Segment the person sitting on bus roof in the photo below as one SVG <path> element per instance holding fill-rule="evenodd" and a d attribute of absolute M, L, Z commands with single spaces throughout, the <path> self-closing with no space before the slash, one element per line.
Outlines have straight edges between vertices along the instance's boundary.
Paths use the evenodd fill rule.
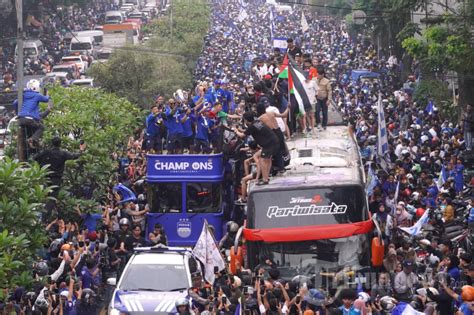
<path fill-rule="evenodd" d="M 259 163 L 262 177 L 262 180 L 258 182 L 258 185 L 264 185 L 269 183 L 269 176 L 272 163 L 272 156 L 278 153 L 279 146 L 278 145 L 279 141 L 275 133 L 262 122 L 260 120 L 256 120 L 254 114 L 251 112 L 246 112 L 243 117 L 247 128 L 243 133 L 236 128 L 232 130 L 241 138 L 251 135 L 262 149 L 260 150 L 258 155 L 259 159 Z M 258 179 L 260 174 L 256 174 Z"/>

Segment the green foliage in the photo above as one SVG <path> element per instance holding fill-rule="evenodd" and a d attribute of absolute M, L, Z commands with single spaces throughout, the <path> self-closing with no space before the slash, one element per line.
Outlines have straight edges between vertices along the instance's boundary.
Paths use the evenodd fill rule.
<path fill-rule="evenodd" d="M 46 167 L 42 168 L 38 164 L 30 165 L 24 164 L 5 158 L 0 165 L 0 253 L 0 288 L 11 287 L 15 285 L 29 286 L 31 279 L 30 267 L 37 252 L 42 248 L 46 238 L 44 226 L 39 221 L 51 188 L 46 186 L 46 177 L 48 172 Z"/>
<path fill-rule="evenodd" d="M 133 103 L 145 107 L 151 103 L 154 97 L 158 94 L 170 96 L 179 88 L 190 89 L 193 83 L 193 73 L 195 66 L 195 62 L 202 50 L 204 37 L 209 27 L 209 7 L 206 1 L 172 1 L 172 19 L 169 15 L 153 21 L 144 28 L 144 32 L 151 34 L 151 38 L 145 46 L 135 47 L 128 47 L 126 51 L 117 51 L 106 65 L 97 64 L 89 72 L 104 89 L 126 98 Z"/>
<path fill-rule="evenodd" d="M 413 96 L 413 100 L 417 103 L 419 107 L 424 109 L 430 100 L 431 100 L 440 111 L 442 116 L 454 121 L 457 114 L 456 110 L 452 106 L 451 98 L 451 94 L 446 84 L 440 81 L 436 80 L 422 80 L 417 86 L 414 92 Z"/>
<path fill-rule="evenodd" d="M 435 69 L 438 71 L 451 70 L 461 72 L 474 71 L 474 52 L 469 43 L 470 37 L 453 30 L 448 31 L 448 29 L 442 26 L 433 26 L 426 29 L 422 39 L 408 38 L 403 41 L 403 46 L 410 55 L 421 61 L 427 73 Z"/>
<path fill-rule="evenodd" d="M 50 91 L 56 108 L 46 119 L 45 143 L 49 143 L 54 133 L 62 137 L 62 148 L 77 153 L 80 140 L 84 140 L 88 147 L 78 160 L 68 161 L 66 165 L 63 180 L 64 193 L 58 198 L 63 205 L 65 211 L 73 211 L 72 207 L 79 201 L 70 198 L 82 199 L 83 210 L 94 210 L 94 203 L 104 198 L 108 185 L 114 174 L 116 166 L 111 154 L 122 148 L 136 127 L 140 116 L 140 111 L 128 101 L 124 99 L 98 89 L 53 87 Z"/>

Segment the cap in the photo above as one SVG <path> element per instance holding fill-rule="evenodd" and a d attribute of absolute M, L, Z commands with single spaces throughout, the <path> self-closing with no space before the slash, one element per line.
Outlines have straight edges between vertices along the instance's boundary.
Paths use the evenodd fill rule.
<path fill-rule="evenodd" d="M 60 296 L 65 297 L 67 298 L 69 294 L 68 290 L 64 290 L 60 292 Z"/>
<path fill-rule="evenodd" d="M 415 265 L 413 261 L 411 260 L 404 260 L 403 262 L 403 266 L 406 267 L 411 267 Z"/>

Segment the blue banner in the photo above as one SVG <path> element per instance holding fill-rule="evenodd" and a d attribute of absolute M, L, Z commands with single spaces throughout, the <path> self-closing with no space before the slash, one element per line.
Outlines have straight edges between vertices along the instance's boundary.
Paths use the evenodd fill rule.
<path fill-rule="evenodd" d="M 224 171 L 222 154 L 202 155 L 155 155 L 149 154 L 147 157 L 147 172 L 146 176 L 147 182 L 182 182 L 189 181 L 212 182 L 217 182 L 222 180 Z"/>

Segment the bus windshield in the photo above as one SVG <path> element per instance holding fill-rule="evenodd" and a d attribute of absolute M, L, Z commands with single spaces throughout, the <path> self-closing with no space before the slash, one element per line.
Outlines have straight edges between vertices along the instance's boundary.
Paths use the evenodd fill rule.
<path fill-rule="evenodd" d="M 180 213 L 182 210 L 182 183 L 154 183 L 149 186 L 151 186 L 150 202 L 151 206 L 151 211 L 157 213 Z"/>
<path fill-rule="evenodd" d="M 71 46 L 71 50 L 76 51 L 88 50 L 92 49 L 92 47 L 90 43 L 84 42 L 80 42 L 76 43 L 72 43 Z"/>
<path fill-rule="evenodd" d="M 279 270 L 282 278 L 289 279 L 297 275 L 301 275 L 309 277 L 316 275 L 316 279 L 320 281 L 325 278 L 349 268 L 353 270 L 358 270 L 363 266 L 369 265 L 370 255 L 369 241 L 366 233 L 345 238 L 313 241 L 289 242 L 268 243 L 262 242 L 249 242 L 248 245 L 250 266 L 255 267 L 262 263 L 267 259 L 271 260 Z"/>
<path fill-rule="evenodd" d="M 362 187 L 357 185 L 350 185 L 346 186 L 319 187 L 313 188 L 300 188 L 280 190 L 256 191 L 249 196 L 248 209 L 248 228 L 262 229 L 325 225 L 340 224 L 360 222 L 368 219 L 365 193 Z"/>

